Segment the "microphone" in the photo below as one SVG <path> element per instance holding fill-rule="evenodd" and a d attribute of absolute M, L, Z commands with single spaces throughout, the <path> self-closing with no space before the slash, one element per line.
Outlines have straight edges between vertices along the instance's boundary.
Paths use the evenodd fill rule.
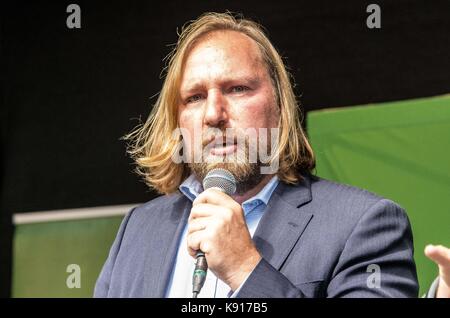
<path fill-rule="evenodd" d="M 216 168 L 209 171 L 203 180 L 203 186 L 204 190 L 214 188 L 219 190 L 230 196 L 236 192 L 236 181 L 232 173 L 225 169 L 220 168 Z M 199 250 L 196 255 L 196 263 L 193 275 L 193 281 L 192 279 L 193 289 L 193 298 L 196 298 L 204 284 L 206 277 L 208 266 L 205 255 L 203 252 Z"/>

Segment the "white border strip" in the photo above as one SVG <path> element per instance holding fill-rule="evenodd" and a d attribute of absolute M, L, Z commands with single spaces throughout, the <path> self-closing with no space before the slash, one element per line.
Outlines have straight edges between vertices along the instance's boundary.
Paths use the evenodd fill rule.
<path fill-rule="evenodd" d="M 16 225 L 59 221 L 76 220 L 108 217 L 119 216 L 123 216 L 133 208 L 140 204 L 129 204 L 125 205 L 106 206 L 59 210 L 24 213 L 17 213 L 13 215 L 13 224 Z"/>

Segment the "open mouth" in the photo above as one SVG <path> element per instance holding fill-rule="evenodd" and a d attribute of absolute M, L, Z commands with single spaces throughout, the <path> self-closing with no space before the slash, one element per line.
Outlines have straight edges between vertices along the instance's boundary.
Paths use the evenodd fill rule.
<path fill-rule="evenodd" d="M 237 149 L 237 142 L 234 137 L 233 139 L 231 136 L 227 138 L 227 137 L 222 136 L 214 139 L 213 140 L 210 145 L 211 146 L 210 150 L 210 154 L 214 156 L 221 156 L 228 155 L 234 153 Z"/>
<path fill-rule="evenodd" d="M 230 154 L 234 153 L 237 149 L 237 145 L 233 142 L 234 143 L 227 143 L 217 144 L 213 147 L 212 147 L 210 151 L 211 155 L 221 156 Z"/>

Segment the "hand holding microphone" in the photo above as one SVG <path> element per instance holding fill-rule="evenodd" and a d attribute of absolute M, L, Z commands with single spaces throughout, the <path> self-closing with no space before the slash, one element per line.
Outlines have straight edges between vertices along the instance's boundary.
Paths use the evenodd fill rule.
<path fill-rule="evenodd" d="M 234 178 L 226 169 L 212 169 L 204 179 L 204 192 L 199 195 L 194 202 L 188 222 L 188 250 L 191 256 L 198 259 L 193 278 L 193 288 L 194 298 L 199 293 L 204 281 L 208 267 L 216 276 L 227 284 L 232 290 L 236 290 L 260 261 L 261 257 L 252 240 L 246 224 L 245 217 L 241 206 L 229 196 L 235 192 L 236 185 Z"/>

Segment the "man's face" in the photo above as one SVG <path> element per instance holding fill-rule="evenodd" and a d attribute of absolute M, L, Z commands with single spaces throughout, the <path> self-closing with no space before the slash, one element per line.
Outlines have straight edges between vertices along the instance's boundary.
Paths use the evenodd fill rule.
<path fill-rule="evenodd" d="M 256 145 L 252 145 L 246 142 L 246 149 L 241 149 L 236 142 L 226 131 L 253 128 L 259 138 L 259 128 L 273 128 L 278 127 L 278 109 L 271 80 L 257 45 L 254 41 L 242 33 L 231 31 L 216 31 L 205 36 L 193 47 L 188 56 L 185 64 L 180 87 L 180 99 L 178 109 L 178 119 L 180 128 L 185 129 L 190 134 L 183 134 L 185 151 L 193 153 L 194 138 L 200 138 L 203 146 L 209 143 L 214 146 L 208 149 L 208 157 L 219 159 L 235 154 L 236 159 L 240 151 L 249 152 L 248 147 L 256 149 Z M 253 164 L 238 159 L 220 163 L 191 163 L 190 167 L 201 180 L 210 168 L 222 167 L 231 171 L 240 182 L 247 182 L 254 183 L 261 179 L 258 168 L 258 162 Z M 206 133 L 214 128 L 222 130 L 227 139 L 218 141 Z M 196 136 L 200 128 L 201 134 Z"/>

